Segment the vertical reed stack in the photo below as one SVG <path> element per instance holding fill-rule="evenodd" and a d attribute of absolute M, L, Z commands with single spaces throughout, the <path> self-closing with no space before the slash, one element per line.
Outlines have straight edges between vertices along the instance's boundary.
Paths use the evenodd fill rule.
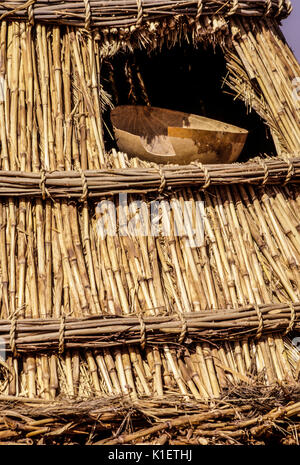
<path fill-rule="evenodd" d="M 44 199 L 7 198 L 0 201 L 0 318 L 48 318 L 81 317 L 89 315 L 145 315 L 177 314 L 221 308 L 235 309 L 248 304 L 298 302 L 300 278 L 299 190 L 290 184 L 280 187 L 226 186 L 209 188 L 203 191 L 187 188 L 175 193 L 163 193 L 165 201 L 173 202 L 169 237 L 135 235 L 124 223 L 124 218 L 134 219 L 149 226 L 150 197 L 128 194 L 130 208 L 114 198 L 108 198 L 116 207 L 116 218 L 120 234 L 107 236 L 99 234 L 100 208 L 83 194 L 80 202 L 50 199 L 42 182 L 51 170 L 76 170 L 137 167 L 146 165 L 114 150 L 109 154 L 105 152 L 103 132 L 103 106 L 109 100 L 102 86 L 101 58 L 133 44 L 112 32 L 88 31 L 68 25 L 62 27 L 3 20 L 0 27 L 0 76 L 3 97 L 0 102 L 1 169 L 41 173 L 41 187 L 45 192 Z M 177 345 L 143 345 L 93 351 L 65 351 L 63 346 L 57 354 L 39 354 L 21 357 L 16 352 L 7 359 L 6 367 L 11 376 L 0 381 L 1 394 L 49 400 L 58 396 L 85 397 L 129 394 L 133 400 L 143 396 L 162 398 L 166 393 L 175 392 L 187 399 L 205 400 L 222 396 L 230 386 L 245 383 L 253 386 L 259 378 L 267 386 L 277 383 L 294 385 L 298 378 L 297 357 L 290 357 L 282 333 L 272 335 L 213 345 L 205 341 L 199 344 L 183 345 L 185 327 Z M 290 79 L 299 67 L 271 21 L 257 21 L 254 25 L 241 19 L 231 19 L 228 26 L 222 17 L 205 18 L 206 28 L 193 29 L 194 42 L 207 39 L 226 48 L 230 86 L 257 110 L 270 126 L 276 137 L 278 151 L 297 152 L 300 142 L 299 109 L 291 98 Z M 165 21 L 160 30 L 166 33 L 151 47 L 159 46 L 161 40 L 177 42 L 185 38 L 184 27 L 177 32 L 174 21 Z M 187 229 L 184 235 L 176 236 L 176 227 L 180 222 L 181 207 L 188 201 L 190 206 L 187 212 Z M 195 206 L 204 201 L 204 236 L 195 226 Z M 157 217 L 158 225 L 168 217 L 167 203 L 161 202 Z M 147 43 L 147 34 L 142 31 L 136 38 L 136 46 Z M 105 218 L 112 226 L 115 219 L 112 212 Z M 276 70 L 269 54 L 270 50 L 276 58 Z M 137 200 L 142 200 L 144 206 L 138 211 Z"/>

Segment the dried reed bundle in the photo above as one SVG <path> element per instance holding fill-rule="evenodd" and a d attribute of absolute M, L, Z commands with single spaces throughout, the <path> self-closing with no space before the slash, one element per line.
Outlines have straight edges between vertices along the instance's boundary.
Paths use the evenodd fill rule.
<path fill-rule="evenodd" d="M 280 185 L 290 183 L 298 183 L 300 176 L 300 158 L 288 158 L 284 160 L 277 159 L 264 161 L 260 159 L 255 162 L 251 161 L 245 164 L 205 165 L 197 164 L 186 166 L 169 165 L 158 167 L 143 167 L 120 169 L 107 169 L 83 171 L 54 171 L 48 172 L 42 169 L 41 173 L 13 171 L 0 171 L 0 196 L 8 197 L 40 197 L 78 199 L 84 197 L 97 199 L 107 195 L 112 195 L 120 193 L 140 193 L 144 194 L 164 190 L 168 192 L 185 187 L 198 188 L 216 185 L 248 184 L 261 186 L 270 185 Z"/>
<path fill-rule="evenodd" d="M 231 22 L 231 31 L 235 53 L 229 50 L 227 59 L 229 72 L 227 79 L 228 84 L 237 96 L 243 99 L 250 108 L 254 108 L 271 129 L 275 144 L 279 155 L 284 151 L 291 152 L 298 151 L 300 144 L 300 106 L 293 93 L 293 83 L 295 78 L 300 75 L 300 65 L 291 50 L 285 42 L 279 27 L 274 21 L 264 20 L 257 22 L 252 19 L 248 20 L 233 18 Z"/>
<path fill-rule="evenodd" d="M 224 399 L 220 399 L 213 405 L 201 404 L 192 399 L 187 402 L 182 396 L 169 394 L 158 400 L 145 398 L 133 400 L 128 396 L 91 399 L 48 402 L 38 399 L 13 398 L 9 396 L 0 396 L 0 444 L 135 444 L 144 443 L 177 445 L 182 444 L 263 444 L 275 438 L 283 443 L 296 444 L 298 439 L 295 421 L 299 412 L 298 391 L 279 387 L 271 389 L 258 386 L 251 388 L 243 385 L 243 388 L 231 390 Z M 124 423 L 124 418 L 130 420 Z"/>
<path fill-rule="evenodd" d="M 19 352 L 24 353 L 42 351 L 48 352 L 54 349 L 95 349 L 121 346 L 140 343 L 142 346 L 158 344 L 173 344 L 178 345 L 196 343 L 204 340 L 211 341 L 238 340 L 253 336 L 259 338 L 269 333 L 283 331 L 287 333 L 300 328 L 300 304 L 281 304 L 249 306 L 235 310 L 221 310 L 217 311 L 185 313 L 180 318 L 172 316 L 164 317 L 157 316 L 144 318 L 137 318 L 132 315 L 128 317 L 93 317 L 57 320 L 52 318 L 16 320 L 17 321 L 0 320 L 0 336 L 2 341 L 6 346 L 6 351 L 17 354 Z"/>
<path fill-rule="evenodd" d="M 38 0 L 30 0 L 24 3 L 24 1 L 2 2 L 0 9 L 1 19 L 17 19 L 34 21 L 90 27 L 128 27 L 134 25 L 140 26 L 144 20 L 156 20 L 172 15 L 188 15 L 197 19 L 202 15 L 211 15 L 220 14 L 224 15 L 259 16 L 274 16 L 281 20 L 292 12 L 291 2 L 287 0 L 249 0 L 224 2 L 221 6 L 219 1 L 204 0 L 194 1 L 180 0 L 176 2 L 168 0 L 127 0 L 121 3 L 117 0 L 101 1 L 96 0 L 80 1 L 73 2 L 69 0 L 63 1 L 52 0 L 48 1 Z"/>

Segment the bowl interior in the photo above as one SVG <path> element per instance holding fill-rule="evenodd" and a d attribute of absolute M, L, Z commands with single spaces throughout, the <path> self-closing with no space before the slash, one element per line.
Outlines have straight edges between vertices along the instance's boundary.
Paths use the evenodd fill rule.
<path fill-rule="evenodd" d="M 235 159 L 239 156 L 245 142 L 248 132 L 244 129 L 219 121 L 196 115 L 153 107 L 137 106 L 126 106 L 116 107 L 111 113 L 111 119 L 119 148 L 130 155 L 158 160 L 167 162 L 172 159 L 184 163 L 196 157 L 206 160 L 221 160 L 225 162 Z"/>
<path fill-rule="evenodd" d="M 153 107 L 123 105 L 115 108 L 111 113 L 111 120 L 114 127 L 116 128 L 147 139 L 149 143 L 153 137 L 163 135 L 168 136 L 168 127 L 173 127 L 219 132 L 223 132 L 237 134 L 248 134 L 247 130 L 226 123 L 200 116 L 181 112 Z"/>

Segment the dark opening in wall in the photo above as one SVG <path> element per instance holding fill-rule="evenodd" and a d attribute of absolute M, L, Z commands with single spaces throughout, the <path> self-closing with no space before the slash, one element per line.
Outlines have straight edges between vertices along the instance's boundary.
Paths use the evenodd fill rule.
<path fill-rule="evenodd" d="M 146 105 L 147 98 L 152 106 L 192 113 L 232 124 L 248 130 L 249 134 L 244 148 L 238 161 L 245 161 L 261 154 L 275 155 L 276 151 L 269 129 L 254 110 L 249 111 L 243 102 L 226 93 L 227 87 L 222 84 L 227 73 L 226 62 L 222 52 L 218 47 L 215 51 L 212 46 L 195 48 L 186 44 L 181 46 L 177 45 L 170 49 L 163 47 L 161 51 L 156 51 L 148 54 L 144 51 L 136 50 L 134 54 L 119 53 L 112 59 L 103 63 L 102 75 L 105 80 L 104 88 L 113 96 L 113 105 L 122 105 L 131 104 Z M 106 130 L 106 142 L 108 150 L 116 145 Z M 109 121 L 109 112 L 105 112 L 105 123 L 112 133 Z"/>

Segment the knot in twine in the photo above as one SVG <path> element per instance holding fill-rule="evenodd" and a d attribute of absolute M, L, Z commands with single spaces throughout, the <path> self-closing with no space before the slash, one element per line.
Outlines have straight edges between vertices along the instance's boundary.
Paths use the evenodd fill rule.
<path fill-rule="evenodd" d="M 142 0 L 136 0 L 137 4 L 137 17 L 136 26 L 140 26 L 142 23 L 143 15 Z"/>
<path fill-rule="evenodd" d="M 43 168 L 40 171 L 40 177 L 41 175 L 40 182 L 40 188 L 42 192 L 42 199 L 44 200 L 46 199 L 46 195 L 51 199 L 54 201 L 54 200 L 49 192 L 49 191 L 46 186 L 46 181 L 48 172 Z"/>
<path fill-rule="evenodd" d="M 261 185 L 264 186 L 268 183 L 269 177 L 269 170 L 266 163 L 263 159 L 260 159 L 259 162 L 262 167 L 263 167 L 264 171 L 264 177 L 262 181 Z"/>
<path fill-rule="evenodd" d="M 41 177 L 40 182 L 40 186 L 42 193 L 42 197 L 44 201 L 46 197 L 46 189 L 45 185 L 46 179 L 46 171 L 45 169 L 41 169 L 40 171 Z"/>
<path fill-rule="evenodd" d="M 203 9 L 203 0 L 198 0 L 197 11 L 195 18 L 195 21 L 198 22 L 201 15 L 202 15 Z"/>
<path fill-rule="evenodd" d="M 158 187 L 158 192 L 161 193 L 163 192 L 166 186 L 166 180 L 163 169 L 161 166 L 158 166 L 157 170 L 160 176 L 160 181 L 161 181 L 159 189 Z"/>
<path fill-rule="evenodd" d="M 84 26 L 87 32 L 90 32 L 91 26 L 91 16 L 92 18 L 90 2 L 89 0 L 84 0 L 85 12 L 85 26 Z"/>
<path fill-rule="evenodd" d="M 283 186 L 286 186 L 291 180 L 295 173 L 295 170 L 294 165 L 291 159 L 287 159 L 286 161 L 288 165 L 288 167 L 285 182 L 284 180 Z"/>
<path fill-rule="evenodd" d="M 261 338 L 263 330 L 263 318 L 262 313 L 258 305 L 254 305 L 254 307 L 256 311 L 258 319 L 258 327 L 256 335 L 256 338 L 259 339 Z"/>
<path fill-rule="evenodd" d="M 231 9 L 229 11 L 227 14 L 228 16 L 236 14 L 236 13 L 240 6 L 239 4 L 239 0 L 233 0 Z"/>
<path fill-rule="evenodd" d="M 207 168 L 201 163 L 199 162 L 192 162 L 191 164 L 196 166 L 200 168 L 203 172 L 205 179 L 205 181 L 202 187 L 202 189 L 206 189 L 210 186 L 211 182 L 211 178 Z"/>
<path fill-rule="evenodd" d="M 17 308 L 15 312 L 10 315 L 9 318 L 11 321 L 10 334 L 10 338 L 9 342 L 11 350 L 12 353 L 14 357 L 18 357 L 18 354 L 16 346 L 16 336 L 17 324 L 17 320 L 20 315 L 21 311 L 24 309 L 24 305 L 18 308 Z"/>
<path fill-rule="evenodd" d="M 140 326 L 140 344 L 142 349 L 144 350 L 146 345 L 146 326 L 141 312 L 139 312 L 138 311 L 137 316 L 139 320 Z"/>
<path fill-rule="evenodd" d="M 178 339 L 178 343 L 181 345 L 182 345 L 186 337 L 187 333 L 187 322 L 182 312 L 178 311 L 176 312 L 181 322 L 181 332 Z"/>
<path fill-rule="evenodd" d="M 75 167 L 78 172 L 80 173 L 82 184 L 82 194 L 80 198 L 80 201 L 83 202 L 87 200 L 88 196 L 88 186 L 87 179 L 84 173 L 84 172 L 80 166 L 79 163 L 76 163 Z"/>
<path fill-rule="evenodd" d="M 59 335 L 59 340 L 58 351 L 60 355 L 62 355 L 64 351 L 64 347 L 65 345 L 64 341 L 65 325 L 65 315 L 62 315 L 61 318 L 60 322 Z"/>
<path fill-rule="evenodd" d="M 272 10 L 272 1 L 270 0 L 266 0 L 266 5 L 264 15 L 265 17 L 269 16 Z"/>
<path fill-rule="evenodd" d="M 29 23 L 32 27 L 33 26 L 35 22 L 34 17 L 34 6 L 35 0 L 32 0 L 32 2 L 28 7 L 28 13 Z"/>
<path fill-rule="evenodd" d="M 276 15 L 275 13 L 275 17 L 277 17 L 281 15 L 284 5 L 284 0 L 279 0 L 278 3 L 278 9 Z"/>
<path fill-rule="evenodd" d="M 286 335 L 292 331 L 294 327 L 296 318 L 296 314 L 294 305 L 290 301 L 289 306 L 291 311 L 291 315 L 290 319 L 289 324 L 285 332 L 285 336 Z"/>

